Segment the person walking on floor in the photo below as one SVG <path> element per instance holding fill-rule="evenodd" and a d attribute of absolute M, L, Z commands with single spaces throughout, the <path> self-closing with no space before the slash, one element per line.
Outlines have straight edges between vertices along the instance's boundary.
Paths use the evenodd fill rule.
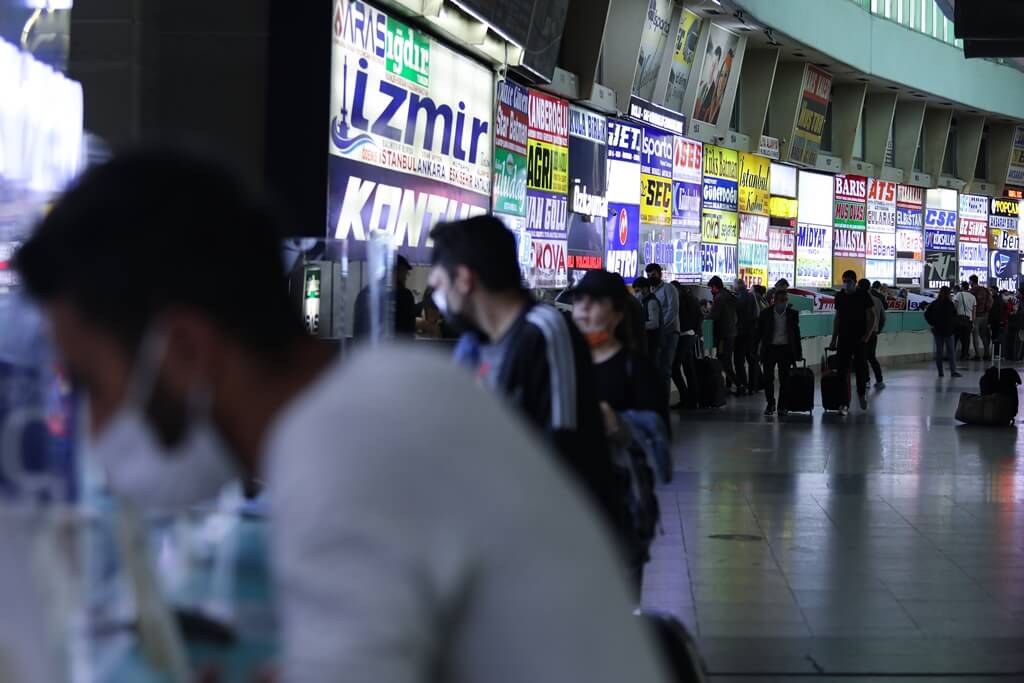
<path fill-rule="evenodd" d="M 989 360 L 991 356 L 990 348 L 991 340 L 990 328 L 988 324 L 988 316 L 992 303 L 992 295 L 987 288 L 979 284 L 978 275 L 971 275 L 970 280 L 970 293 L 974 296 L 976 301 L 975 316 L 972 334 L 974 354 L 972 360 Z"/>
<path fill-rule="evenodd" d="M 789 305 L 787 290 L 778 290 L 775 295 L 775 302 L 773 306 L 761 312 L 757 322 L 756 339 L 763 368 L 763 380 L 766 403 L 765 416 L 774 416 L 777 407 L 779 416 L 785 416 L 788 409 L 786 399 L 786 387 L 791 367 L 803 358 L 798 312 Z M 777 405 L 775 400 L 774 383 L 777 367 L 779 382 L 779 399 Z"/>
<path fill-rule="evenodd" d="M 869 374 L 866 354 L 867 344 L 875 327 L 875 308 L 870 294 L 857 288 L 857 273 L 851 269 L 842 273 L 843 289 L 835 298 L 835 313 L 832 338 L 829 349 L 838 352 L 839 359 L 839 371 L 848 383 L 851 369 L 856 376 L 859 403 L 862 410 L 868 410 L 867 389 L 869 381 Z M 848 405 L 840 409 L 842 415 L 848 413 Z"/>
<path fill-rule="evenodd" d="M 959 360 L 968 361 L 971 340 L 976 314 L 977 300 L 971 292 L 967 282 L 962 282 L 958 291 L 953 298 L 957 314 L 955 339 L 960 345 Z"/>
<path fill-rule="evenodd" d="M 951 290 L 947 285 L 940 289 L 938 298 L 928 306 L 925 312 L 925 319 L 932 328 L 934 340 L 935 362 L 939 377 L 944 377 L 943 366 L 943 361 L 948 360 L 951 377 L 962 377 L 956 368 L 955 336 L 957 317 L 956 307 L 951 296 Z"/>
<path fill-rule="evenodd" d="M 881 291 L 881 282 L 875 282 L 869 290 L 869 280 L 863 279 L 858 283 L 858 288 L 868 290 L 875 308 L 876 321 L 874 330 L 866 345 L 866 357 L 875 378 L 875 386 L 879 389 L 884 388 L 884 381 L 881 366 L 877 358 L 878 336 L 883 329 L 886 321 L 885 313 L 887 306 L 884 296 Z"/>
<path fill-rule="evenodd" d="M 656 297 L 661 307 L 661 331 L 657 356 L 653 358 L 656 366 L 664 378 L 666 395 L 669 391 L 669 387 L 679 331 L 678 317 L 679 305 L 675 288 L 663 282 L 661 265 L 653 263 L 647 265 L 645 270 L 652 294 Z"/>
<path fill-rule="evenodd" d="M 747 392 L 744 386 L 737 384 L 737 378 L 733 364 L 733 359 L 737 329 L 737 306 L 736 297 L 724 287 L 721 277 L 715 276 L 709 280 L 708 285 L 713 296 L 713 301 L 709 316 L 713 323 L 713 337 L 717 357 L 721 363 L 726 374 L 727 390 L 734 386 L 736 395 L 743 395 Z"/>
<path fill-rule="evenodd" d="M 1002 349 L 1001 343 L 1003 332 L 1007 319 L 1006 304 L 997 286 L 991 286 L 989 292 L 990 292 L 991 304 L 988 314 L 987 321 L 989 329 L 993 357 L 999 357 Z"/>
<path fill-rule="evenodd" d="M 744 387 L 752 394 L 760 389 L 760 370 L 756 354 L 756 335 L 759 312 L 756 296 L 747 287 L 745 282 L 738 278 L 735 282 L 737 322 L 737 332 L 734 353 L 734 367 L 739 385 Z"/>
<path fill-rule="evenodd" d="M 640 303 L 643 314 L 643 329 L 647 356 L 653 361 L 657 360 L 661 333 L 661 304 L 651 291 L 650 282 L 643 276 L 634 279 L 633 287 L 637 292 L 637 299 Z"/>
<path fill-rule="evenodd" d="M 696 361 L 698 357 L 703 330 L 703 316 L 700 305 L 692 291 L 680 285 L 678 289 L 679 301 L 679 318 L 680 334 L 672 377 L 680 395 L 679 408 L 697 408 L 699 392 Z"/>

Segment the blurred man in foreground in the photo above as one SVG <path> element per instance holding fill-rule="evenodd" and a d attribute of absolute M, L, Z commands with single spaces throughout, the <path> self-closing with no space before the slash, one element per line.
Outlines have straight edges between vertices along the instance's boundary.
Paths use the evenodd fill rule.
<path fill-rule="evenodd" d="M 607 532 L 596 522 L 592 508 L 546 452 L 494 399 L 444 360 L 403 347 L 381 348 L 338 364 L 327 349 L 306 336 L 286 296 L 276 223 L 250 191 L 219 166 L 177 152 L 151 151 L 124 155 L 87 172 L 53 209 L 18 255 L 16 264 L 30 293 L 43 304 L 71 374 L 91 404 L 91 447 L 95 453 L 117 450 L 120 458 L 188 458 L 195 451 L 233 463 L 244 475 L 264 479 L 269 497 L 272 563 L 283 634 L 281 680 L 410 683 L 422 681 L 663 681 L 660 665 L 631 610 L 626 584 Z M 149 480 L 139 487 L 159 489 L 160 480 Z"/>

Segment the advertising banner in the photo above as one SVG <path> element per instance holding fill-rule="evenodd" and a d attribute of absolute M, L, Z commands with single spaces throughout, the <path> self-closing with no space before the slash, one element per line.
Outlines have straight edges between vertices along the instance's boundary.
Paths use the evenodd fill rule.
<path fill-rule="evenodd" d="M 989 252 L 987 244 L 981 243 L 967 243 L 961 242 L 958 249 L 959 260 L 958 264 L 961 271 L 968 269 L 983 270 L 987 270 L 989 263 Z M 961 281 L 969 278 L 960 277 Z M 987 274 L 982 278 L 987 280 Z"/>
<path fill-rule="evenodd" d="M 759 284 L 767 287 L 768 269 L 768 244 L 741 240 L 738 246 L 738 277 L 746 282 L 748 287 Z"/>
<path fill-rule="evenodd" d="M 895 233 L 887 233 L 875 232 L 866 234 L 866 255 L 868 259 L 885 260 L 894 260 L 896 257 L 896 240 Z"/>
<path fill-rule="evenodd" d="M 987 244 L 988 238 L 988 222 L 987 218 L 980 220 L 970 218 L 966 218 L 961 215 L 959 222 L 959 238 L 961 242 L 975 242 Z"/>
<path fill-rule="evenodd" d="M 815 165 L 819 151 L 831 92 L 832 75 L 808 63 L 805 67 L 799 111 L 789 155 L 791 161 L 807 165 Z"/>
<path fill-rule="evenodd" d="M 704 146 L 703 203 L 704 209 L 713 209 L 721 211 L 738 211 L 738 174 L 739 170 L 738 155 L 737 151 L 715 146 L 708 145 Z"/>
<path fill-rule="evenodd" d="M 993 233 L 1016 233 L 1018 229 L 1018 219 L 1004 216 L 990 215 L 988 223 L 989 231 L 990 243 L 993 243 Z"/>
<path fill-rule="evenodd" d="M 797 198 L 797 170 L 795 167 L 779 163 L 772 163 L 770 169 L 770 190 L 772 195 L 782 197 Z"/>
<path fill-rule="evenodd" d="M 608 166 L 607 159 L 607 123 L 605 117 L 571 105 L 569 112 L 569 139 L 568 143 L 569 159 L 570 188 L 567 246 L 567 267 L 571 270 L 590 270 L 603 268 L 605 255 L 604 236 L 605 231 L 604 222 L 608 213 L 606 194 Z"/>
<path fill-rule="evenodd" d="M 1012 152 L 1006 180 L 1007 184 L 1024 185 L 1024 125 L 1018 125 L 1014 132 Z"/>
<path fill-rule="evenodd" d="M 915 230 L 897 229 L 896 234 L 896 257 L 902 259 L 923 260 L 924 240 L 921 230 Z"/>
<path fill-rule="evenodd" d="M 738 227 L 737 214 L 733 212 L 728 212 L 704 209 L 702 216 L 701 238 L 703 242 L 736 245 L 738 241 Z"/>
<path fill-rule="evenodd" d="M 770 195 L 769 188 L 770 160 L 764 157 L 742 152 L 739 156 L 738 205 L 738 210 L 743 213 L 757 214 L 767 216 L 769 212 Z"/>
<path fill-rule="evenodd" d="M 531 285 L 536 288 L 561 288 L 567 286 L 568 281 L 566 244 L 565 240 L 550 240 L 533 237 L 532 242 L 535 266 L 531 280 Z"/>
<path fill-rule="evenodd" d="M 529 189 L 527 196 L 527 206 L 526 229 L 532 237 L 550 240 L 566 240 L 568 233 L 568 201 L 566 195 L 538 192 Z"/>
<path fill-rule="evenodd" d="M 894 232 L 896 227 L 896 201 L 897 183 L 870 178 L 868 182 L 868 189 L 866 201 L 867 215 L 867 230 L 879 232 Z"/>
<path fill-rule="evenodd" d="M 990 215 L 1008 217 L 1018 219 L 1021 201 L 1016 199 L 1000 198 L 991 199 Z"/>
<path fill-rule="evenodd" d="M 895 285 L 895 261 L 891 260 L 866 259 L 865 268 L 863 277 L 872 281 L 877 281 L 887 285 Z"/>
<path fill-rule="evenodd" d="M 866 245 L 865 232 L 857 230 L 835 228 L 833 235 L 833 255 L 838 258 L 864 258 L 866 254 Z"/>
<path fill-rule="evenodd" d="M 897 206 L 902 208 L 919 209 L 923 208 L 924 196 L 924 192 L 923 188 L 900 184 L 897 188 Z"/>
<path fill-rule="evenodd" d="M 639 227 L 639 207 L 634 204 L 622 204 L 610 202 L 606 236 L 606 270 L 620 274 L 628 284 L 632 283 L 638 273 Z"/>
<path fill-rule="evenodd" d="M 833 219 L 833 183 L 832 176 L 808 171 L 799 171 L 799 187 L 798 220 L 799 224 L 831 226 Z"/>
<path fill-rule="evenodd" d="M 785 279 L 788 283 L 792 284 L 795 280 L 795 264 L 793 260 L 783 261 L 770 260 L 768 270 L 768 282 L 772 286 L 781 279 Z"/>
<path fill-rule="evenodd" d="M 831 274 L 832 268 L 832 238 L 831 227 L 799 224 L 797 232 L 796 257 L 796 278 L 795 287 L 829 287 L 832 282 Z"/>
<path fill-rule="evenodd" d="M 798 211 L 798 200 L 789 198 L 772 196 L 770 200 L 770 223 L 773 225 L 795 228 L 797 223 Z"/>
<path fill-rule="evenodd" d="M 677 34 L 670 70 L 668 90 L 665 103 L 667 107 L 676 110 L 681 110 L 684 96 L 693 64 L 703 19 L 689 10 L 684 8 Z"/>
<path fill-rule="evenodd" d="M 495 134 L 494 193 L 494 210 L 499 213 L 524 217 L 526 208 L 528 122 L 529 117 L 528 98 L 528 89 L 512 81 L 504 80 L 498 84 L 498 101 Z"/>
<path fill-rule="evenodd" d="M 1012 292 L 1017 292 L 1020 264 L 1019 252 L 1013 251 L 994 250 L 990 252 L 990 264 L 989 275 L 1000 290 L 1008 290 Z"/>
<path fill-rule="evenodd" d="M 780 158 L 780 142 L 778 138 L 764 135 L 760 135 L 758 154 L 766 158 L 777 160 Z"/>
<path fill-rule="evenodd" d="M 989 233 L 989 246 L 990 250 L 1001 250 L 1006 251 L 1019 250 L 1020 246 L 1019 234 L 1015 231 L 1000 229 L 991 229 Z"/>
<path fill-rule="evenodd" d="M 955 252 L 957 249 L 957 237 L 956 233 L 943 230 L 925 229 L 925 251 L 946 251 Z"/>
<path fill-rule="evenodd" d="M 957 215 L 955 211 L 929 208 L 925 210 L 924 217 L 924 225 L 926 229 L 949 231 L 955 233 L 957 225 Z"/>
<path fill-rule="evenodd" d="M 702 60 L 693 114 L 694 119 L 716 127 L 719 123 L 722 101 L 730 83 L 739 73 L 733 74 L 733 65 L 739 43 L 739 36 L 715 24 L 708 26 L 709 38 Z"/>
<path fill-rule="evenodd" d="M 952 286 L 957 283 L 958 269 L 957 256 L 955 252 L 926 252 L 925 257 L 923 286 L 927 289 L 938 289 L 944 286 Z"/>
<path fill-rule="evenodd" d="M 659 226 L 672 226 L 672 185 L 674 154 L 674 139 L 673 135 L 652 127 L 646 127 L 643 132 L 641 158 L 642 190 L 640 205 L 641 209 L 641 223 Z"/>
<path fill-rule="evenodd" d="M 656 226 L 648 226 L 641 223 L 640 232 L 641 247 L 640 252 L 640 266 L 641 270 L 650 264 L 659 264 L 665 273 L 671 273 L 675 262 L 675 242 L 671 233 L 671 228 Z M 670 279 L 667 275 L 665 279 Z"/>
<path fill-rule="evenodd" d="M 837 175 L 834 180 L 835 188 L 834 226 L 863 230 L 866 222 L 866 210 L 865 203 L 867 192 L 867 178 L 863 176 L 851 175 Z"/>
<path fill-rule="evenodd" d="M 640 159 L 642 143 L 642 130 L 639 126 L 619 120 L 611 119 L 607 121 L 608 135 L 607 155 L 608 159 L 608 173 L 606 197 L 609 202 L 639 205 L 638 189 L 641 184 L 641 172 Z"/>
<path fill-rule="evenodd" d="M 985 196 L 979 195 L 961 194 L 959 202 L 959 213 L 961 218 L 975 219 L 976 220 L 987 221 L 989 210 L 989 198 Z"/>
<path fill-rule="evenodd" d="M 735 279 L 738 271 L 737 258 L 737 246 L 733 245 L 701 243 L 702 272 L 701 281 L 706 283 L 711 277 L 718 276 L 726 282 Z"/>
<path fill-rule="evenodd" d="M 683 233 L 676 235 L 675 246 L 675 263 L 672 272 L 673 279 L 685 283 L 701 283 L 703 275 L 701 245 L 699 238 L 699 233 Z"/>
<path fill-rule="evenodd" d="M 329 188 L 328 235 L 351 241 L 350 257 L 365 258 L 365 243 L 371 230 L 388 230 L 396 247 L 415 263 L 429 263 L 428 233 L 437 220 L 480 212 L 479 194 L 485 198 L 484 213 L 491 203 L 494 78 L 491 70 L 369 5 L 354 1 L 340 1 L 333 23 Z"/>
<path fill-rule="evenodd" d="M 674 180 L 697 184 L 702 183 L 703 165 L 703 143 L 679 136 L 675 136 L 674 141 L 674 152 L 672 168 L 672 176 Z"/>
<path fill-rule="evenodd" d="M 739 221 L 740 226 L 739 235 L 739 239 L 741 240 L 760 242 L 767 244 L 769 240 L 768 233 L 768 227 L 769 225 L 767 216 L 762 216 L 747 214 L 739 214 Z"/>
<path fill-rule="evenodd" d="M 547 193 L 566 194 L 568 190 L 568 132 L 569 106 L 567 101 L 532 89 L 529 92 L 528 160 L 528 189 Z"/>
<path fill-rule="evenodd" d="M 895 263 L 895 285 L 903 287 L 920 287 L 923 275 L 924 265 L 922 261 L 916 260 L 897 259 Z"/>
<path fill-rule="evenodd" d="M 915 229 L 920 233 L 923 223 L 923 211 L 919 208 L 915 209 L 897 206 L 896 213 L 896 223 L 897 229 Z"/>
<path fill-rule="evenodd" d="M 865 277 L 865 260 L 863 257 L 857 258 L 834 256 L 833 261 L 832 277 L 833 279 L 832 285 L 838 288 L 842 286 L 842 274 L 848 270 L 852 270 L 858 274 L 858 277 Z"/>
<path fill-rule="evenodd" d="M 673 0 L 649 0 L 646 20 L 641 34 L 639 56 L 633 82 L 633 92 L 642 98 L 650 100 L 653 95 L 658 73 L 663 60 L 663 56 L 668 46 L 672 23 Z"/>
<path fill-rule="evenodd" d="M 790 229 L 770 227 L 768 232 L 769 238 L 769 259 L 775 261 L 794 261 L 796 253 L 796 231 Z"/>
<path fill-rule="evenodd" d="M 672 181 L 673 194 L 672 199 L 672 223 L 675 227 L 694 232 L 699 232 L 701 223 L 701 185 L 682 181 Z"/>
<path fill-rule="evenodd" d="M 652 103 L 633 94 L 630 98 L 628 116 L 634 120 L 677 135 L 683 135 L 686 131 L 686 120 L 683 114 Z"/>

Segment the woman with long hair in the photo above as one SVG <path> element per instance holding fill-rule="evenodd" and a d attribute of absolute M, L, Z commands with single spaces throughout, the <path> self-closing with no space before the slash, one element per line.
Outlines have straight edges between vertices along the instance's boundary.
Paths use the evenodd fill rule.
<path fill-rule="evenodd" d="M 957 318 L 956 307 L 951 297 L 950 287 L 945 286 L 940 289 L 938 298 L 928 306 L 925 312 L 925 319 L 932 328 L 934 343 L 935 362 L 939 377 L 944 377 L 943 362 L 944 358 L 948 360 L 951 377 L 961 377 L 956 366 L 955 335 Z"/>

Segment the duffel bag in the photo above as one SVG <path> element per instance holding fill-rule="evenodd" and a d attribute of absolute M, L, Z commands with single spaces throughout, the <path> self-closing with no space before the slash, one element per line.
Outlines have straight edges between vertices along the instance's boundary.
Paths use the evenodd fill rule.
<path fill-rule="evenodd" d="M 1011 424 L 1016 416 L 1016 408 L 1012 400 L 1000 394 L 994 394 L 982 396 L 976 394 L 962 393 L 959 402 L 955 416 L 957 420 L 966 424 L 1001 426 Z"/>

